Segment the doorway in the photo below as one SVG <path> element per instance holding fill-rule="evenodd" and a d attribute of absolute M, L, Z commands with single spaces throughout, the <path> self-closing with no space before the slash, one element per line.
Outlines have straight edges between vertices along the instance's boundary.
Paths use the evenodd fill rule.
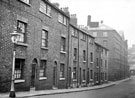
<path fill-rule="evenodd" d="M 36 74 L 36 69 L 37 63 L 37 59 L 35 59 L 32 61 L 31 70 L 31 87 L 34 88 L 35 86 Z"/>
<path fill-rule="evenodd" d="M 57 86 L 57 62 L 55 60 L 53 70 L 53 87 L 56 88 Z"/>

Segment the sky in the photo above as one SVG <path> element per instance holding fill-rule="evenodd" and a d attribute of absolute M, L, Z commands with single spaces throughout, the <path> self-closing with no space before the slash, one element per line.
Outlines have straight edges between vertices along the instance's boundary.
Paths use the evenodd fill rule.
<path fill-rule="evenodd" d="M 78 25 L 87 25 L 87 16 L 90 15 L 91 15 L 92 19 L 92 21 L 96 21 L 101 22 L 99 21 L 103 20 L 103 24 L 104 24 L 110 27 L 119 31 L 124 31 L 125 39 L 129 40 L 128 41 L 128 46 L 131 47 L 133 43 L 134 45 L 135 43 L 135 0 L 50 0 L 52 3 L 57 2 L 60 4 L 60 8 L 63 7 L 69 7 L 70 14 L 77 14 L 78 21 Z"/>

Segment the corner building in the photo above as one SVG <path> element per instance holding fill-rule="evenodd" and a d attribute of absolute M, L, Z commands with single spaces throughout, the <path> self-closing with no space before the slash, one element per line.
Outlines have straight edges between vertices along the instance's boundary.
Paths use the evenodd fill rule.
<path fill-rule="evenodd" d="M 0 43 L 1 41 L 0 50 L 0 91 L 9 91 L 10 89 L 11 78 L 12 60 L 13 43 L 11 41 L 11 37 L 10 33 L 12 33 L 17 27 L 17 32 L 21 34 L 18 38 L 18 42 L 15 46 L 16 50 L 15 69 L 15 90 L 17 91 L 34 89 L 36 90 L 45 89 L 62 88 L 66 88 L 67 70 L 67 60 L 68 52 L 67 54 L 68 46 L 68 35 L 69 17 L 67 13 L 65 13 L 47 0 L 15 0 L 11 1 L 7 0 L 0 0 Z"/>

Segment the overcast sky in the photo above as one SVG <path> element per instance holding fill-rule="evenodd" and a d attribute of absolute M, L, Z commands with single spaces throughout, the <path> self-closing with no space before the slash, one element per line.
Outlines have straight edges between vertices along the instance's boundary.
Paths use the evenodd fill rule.
<path fill-rule="evenodd" d="M 49 0 L 52 2 L 58 2 L 60 5 L 60 7 L 69 7 L 69 10 L 71 14 L 77 14 L 78 22 L 79 25 L 86 25 L 87 23 L 87 16 L 90 15 L 92 16 L 92 21 L 99 21 L 103 20 L 104 24 L 113 28 L 117 30 L 121 30 L 124 31 L 125 37 L 128 41 L 129 48 L 130 46 L 131 48 L 132 44 L 135 44 L 135 0 Z"/>

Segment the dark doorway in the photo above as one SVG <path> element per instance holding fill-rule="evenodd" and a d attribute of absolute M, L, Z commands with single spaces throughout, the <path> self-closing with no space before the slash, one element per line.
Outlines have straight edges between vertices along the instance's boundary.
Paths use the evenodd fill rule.
<path fill-rule="evenodd" d="M 35 83 L 36 75 L 36 69 L 37 63 L 37 59 L 34 59 L 32 62 L 32 64 L 31 69 L 32 67 L 31 71 L 32 69 L 31 76 L 31 87 L 35 87 Z"/>
<path fill-rule="evenodd" d="M 69 86 L 71 86 L 71 67 L 69 67 L 69 73 L 68 78 L 69 76 L 68 80 L 69 78 Z"/>
<path fill-rule="evenodd" d="M 53 70 L 53 86 L 56 87 L 57 85 L 57 62 L 55 60 Z"/>

